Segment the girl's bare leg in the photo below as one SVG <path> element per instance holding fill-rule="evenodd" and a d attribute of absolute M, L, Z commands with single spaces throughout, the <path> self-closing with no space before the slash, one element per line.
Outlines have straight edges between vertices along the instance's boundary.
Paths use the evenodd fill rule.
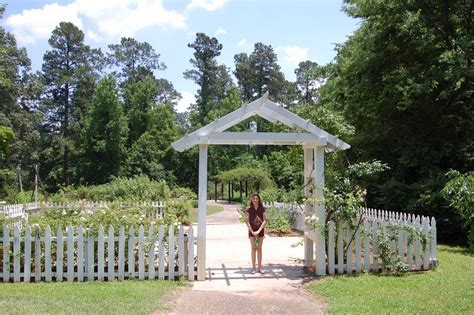
<path fill-rule="evenodd" d="M 251 257 L 253 269 L 254 273 L 255 272 L 256 262 L 256 253 L 257 249 L 255 245 L 255 237 L 250 237 L 251 249 Z"/>
<path fill-rule="evenodd" d="M 258 269 L 260 273 L 264 273 L 262 271 L 262 251 L 263 237 L 259 237 L 259 244 L 257 249 L 258 257 Z"/>

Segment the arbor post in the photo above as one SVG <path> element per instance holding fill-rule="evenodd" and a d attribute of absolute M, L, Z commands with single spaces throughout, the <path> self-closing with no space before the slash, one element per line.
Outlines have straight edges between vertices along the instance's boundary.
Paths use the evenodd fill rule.
<path fill-rule="evenodd" d="M 199 147 L 199 190 L 198 203 L 199 211 L 198 215 L 197 256 L 198 267 L 197 274 L 197 280 L 205 280 L 206 276 L 206 225 L 207 203 L 207 169 L 208 149 L 208 145 L 200 144 Z"/>
<path fill-rule="evenodd" d="M 304 206 L 305 218 L 310 217 L 314 214 L 313 203 L 312 201 L 314 193 L 310 187 L 315 185 L 314 160 L 313 156 L 314 154 L 314 147 L 304 147 L 304 193 L 305 199 Z M 311 267 L 312 263 L 314 259 L 314 246 L 313 241 L 308 235 L 308 233 L 305 233 L 304 242 L 304 262 L 306 267 Z M 306 226 L 304 231 L 308 232 L 308 227 Z"/>
<path fill-rule="evenodd" d="M 324 199 L 324 160 L 325 148 L 322 146 L 318 146 L 314 149 L 315 155 L 314 154 L 315 168 L 315 182 L 316 184 L 314 193 L 316 198 L 315 208 L 317 217 L 320 224 L 325 224 L 326 215 Z M 326 250 L 325 235 L 318 226 L 316 229 L 316 275 L 326 275 Z"/>

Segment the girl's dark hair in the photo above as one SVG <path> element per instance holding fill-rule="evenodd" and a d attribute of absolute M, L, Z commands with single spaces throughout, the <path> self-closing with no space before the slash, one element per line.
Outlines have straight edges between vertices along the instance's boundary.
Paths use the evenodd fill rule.
<path fill-rule="evenodd" d="M 250 204 L 250 208 L 254 207 L 253 206 L 253 204 L 252 200 L 254 196 L 257 196 L 259 199 L 259 207 L 263 207 L 262 199 L 261 198 L 259 194 L 257 193 L 253 193 L 251 196 Z"/>

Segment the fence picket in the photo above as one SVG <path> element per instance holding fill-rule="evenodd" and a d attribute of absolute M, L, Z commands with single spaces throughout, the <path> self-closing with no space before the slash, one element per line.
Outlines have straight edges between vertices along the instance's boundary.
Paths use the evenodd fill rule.
<path fill-rule="evenodd" d="M 104 278 L 104 229 L 101 225 L 99 228 L 98 234 L 97 247 L 98 248 L 97 252 L 97 276 L 98 280 L 102 281 Z"/>
<path fill-rule="evenodd" d="M 369 271 L 370 271 L 370 246 L 369 227 L 369 223 L 367 219 L 364 219 L 364 266 L 364 270 Z"/>
<path fill-rule="evenodd" d="M 64 246 L 63 233 L 62 229 L 58 227 L 56 235 L 57 235 L 56 243 L 57 247 L 56 268 L 56 281 L 61 282 L 63 281 L 63 264 L 64 254 L 63 250 Z"/>
<path fill-rule="evenodd" d="M 73 282 L 74 278 L 74 239 L 73 230 L 72 226 L 69 226 L 67 232 L 68 235 L 67 240 L 67 281 Z"/>
<path fill-rule="evenodd" d="M 144 229 L 143 225 L 140 225 L 139 229 L 138 244 L 138 265 L 139 279 L 144 281 L 145 277 L 145 270 L 144 253 L 143 249 L 144 237 Z"/>
<path fill-rule="evenodd" d="M 159 279 L 163 280 L 164 278 L 164 233 L 164 229 L 163 225 L 160 225 L 158 234 L 159 250 L 159 254 L 158 271 L 158 275 Z"/>
<path fill-rule="evenodd" d="M 189 247 L 188 252 L 189 252 L 188 256 L 188 260 L 187 264 L 188 268 L 188 280 L 190 281 L 194 281 L 195 277 L 194 258 L 194 232 L 193 227 L 191 224 L 188 231 L 188 245 Z"/>
<path fill-rule="evenodd" d="M 24 264 L 24 282 L 28 283 L 30 282 L 31 272 L 31 229 L 29 225 L 26 225 L 25 230 L 25 243 Z"/>
<path fill-rule="evenodd" d="M 355 255 L 355 265 L 356 273 L 360 273 L 361 271 L 361 247 L 360 234 L 360 230 L 358 227 L 356 232 L 355 239 L 355 248 L 356 246 Z"/>
<path fill-rule="evenodd" d="M 154 227 L 152 224 L 149 228 L 148 233 L 148 238 L 151 245 L 149 250 L 148 257 L 148 279 L 155 279 L 156 277 L 155 262 L 155 242 Z"/>
<path fill-rule="evenodd" d="M 94 251 L 95 244 L 95 240 L 90 230 L 87 230 L 86 235 L 87 233 L 87 255 L 86 264 L 87 280 L 89 281 L 93 281 L 94 279 L 95 256 Z"/>
<path fill-rule="evenodd" d="M 115 233 L 113 226 L 109 226 L 108 237 L 108 267 L 107 280 L 110 281 L 114 280 L 115 268 L 115 252 L 114 254 L 115 246 L 115 240 L 114 242 L 115 237 Z"/>
<path fill-rule="evenodd" d="M 10 274 L 10 262 L 9 264 L 10 256 L 9 252 L 10 246 L 10 241 L 9 230 L 8 226 L 4 226 L 3 231 L 3 282 L 9 282 Z"/>
<path fill-rule="evenodd" d="M 184 246 L 184 229 L 182 225 L 181 224 L 179 228 L 178 243 L 178 261 L 179 265 L 178 272 L 178 277 L 183 276 L 184 274 L 184 268 L 185 264 L 184 257 L 185 257 L 184 252 L 185 251 Z"/>
<path fill-rule="evenodd" d="M 13 253 L 13 261 L 14 259 L 13 267 L 13 271 L 14 275 L 13 280 L 15 282 L 19 282 L 20 280 L 20 260 L 21 256 L 20 239 L 20 231 L 18 226 L 14 226 L 14 237 L 13 242 L 14 240 Z"/>
<path fill-rule="evenodd" d="M 331 276 L 335 274 L 335 258 L 334 229 L 334 223 L 332 220 L 329 224 L 328 229 L 328 272 Z"/>
<path fill-rule="evenodd" d="M 35 226 L 35 251 L 34 255 L 35 259 L 35 282 L 40 282 L 41 280 L 41 246 L 40 231 L 39 226 Z"/>
<path fill-rule="evenodd" d="M 172 225 L 169 226 L 168 245 L 168 280 L 174 280 L 175 276 L 175 263 L 174 265 L 175 257 L 175 245 L 174 226 Z"/>
<path fill-rule="evenodd" d="M 48 225 L 45 230 L 44 247 L 44 251 L 45 251 L 44 255 L 45 259 L 45 281 L 47 282 L 51 282 L 52 280 L 52 273 L 51 266 L 52 268 L 51 257 L 51 229 L 49 225 Z"/>
<path fill-rule="evenodd" d="M 344 259 L 343 238 L 343 231 L 344 231 L 341 223 L 338 224 L 337 239 L 338 258 L 337 256 L 338 263 L 337 270 L 338 270 L 338 274 L 343 274 L 344 272 L 344 267 L 343 263 Z"/>
<path fill-rule="evenodd" d="M 423 254 L 423 270 L 428 270 L 429 268 L 430 247 L 428 242 L 424 243 L 426 244 L 422 244 L 424 248 L 422 248 Z M 422 225 L 422 231 L 424 239 L 428 240 L 429 242 L 429 226 L 428 228 L 429 222 L 429 220 L 426 216 L 423 220 Z"/>
<path fill-rule="evenodd" d="M 436 221 L 434 217 L 431 218 L 430 238 L 431 236 L 430 245 L 430 258 L 433 262 L 435 265 L 432 267 L 436 267 L 437 261 L 437 247 L 436 249 L 437 243 L 437 234 Z"/>
<path fill-rule="evenodd" d="M 379 264 L 378 245 L 378 222 L 374 220 L 373 225 L 373 270 L 375 273 L 379 272 Z"/>
<path fill-rule="evenodd" d="M 398 255 L 401 259 L 403 262 L 404 258 L 404 232 L 401 228 L 398 232 L 398 238 L 397 242 L 398 248 Z"/>
<path fill-rule="evenodd" d="M 135 240 L 135 234 L 133 226 L 129 226 L 128 245 L 128 259 L 127 261 L 128 265 L 128 269 L 129 279 L 134 279 L 135 277 L 135 250 L 134 246 Z"/>
<path fill-rule="evenodd" d="M 352 231 L 349 225 L 347 228 L 347 246 L 346 250 L 347 268 L 347 272 L 348 274 L 352 274 L 353 272 L 353 248 L 354 242 L 352 239 Z"/>
<path fill-rule="evenodd" d="M 125 260 L 125 228 L 121 225 L 119 232 L 118 253 L 118 278 L 119 282 L 124 280 Z"/>
<path fill-rule="evenodd" d="M 422 263 L 421 260 L 421 244 L 419 238 L 417 237 L 415 241 L 415 270 L 420 270 L 421 268 Z M 419 232 L 421 226 L 419 222 L 420 222 L 420 218 L 418 215 L 415 220 L 415 227 Z"/>
<path fill-rule="evenodd" d="M 77 276 L 78 282 L 83 282 L 84 280 L 84 243 L 83 230 L 82 226 L 79 226 L 77 233 Z"/>

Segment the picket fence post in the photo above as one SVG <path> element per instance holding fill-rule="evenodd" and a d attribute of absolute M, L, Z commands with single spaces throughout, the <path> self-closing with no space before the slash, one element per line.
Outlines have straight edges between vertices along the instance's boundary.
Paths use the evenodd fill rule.
<path fill-rule="evenodd" d="M 115 240 L 115 233 L 113 226 L 109 226 L 108 237 L 108 267 L 107 280 L 109 281 L 113 281 L 115 277 L 115 254 L 114 250 Z"/>
<path fill-rule="evenodd" d="M 57 240 L 56 242 L 57 246 L 56 275 L 56 281 L 62 282 L 63 280 L 63 262 L 64 254 L 63 250 L 64 246 L 63 233 L 62 229 L 59 226 L 57 229 Z"/>
<path fill-rule="evenodd" d="M 175 274 L 175 269 L 174 271 L 175 263 L 174 265 L 175 255 L 175 240 L 174 231 L 174 227 L 172 224 L 169 226 L 168 245 L 168 280 L 174 280 Z"/>
<path fill-rule="evenodd" d="M 31 229 L 29 225 L 26 225 L 25 230 L 25 247 L 24 268 L 24 282 L 28 283 L 30 282 L 31 272 Z"/>
<path fill-rule="evenodd" d="M 332 220 L 329 224 L 328 229 L 329 229 L 328 234 L 328 272 L 331 276 L 335 274 L 335 257 L 334 230 L 334 223 Z"/>
<path fill-rule="evenodd" d="M 158 275 L 159 279 L 163 280 L 164 278 L 164 226 L 160 224 L 159 228 L 158 237 L 159 246 L 158 271 Z"/>
<path fill-rule="evenodd" d="M 194 230 L 192 225 L 190 225 L 188 232 L 188 247 L 189 245 L 188 252 L 188 263 L 187 261 L 188 269 L 188 280 L 190 281 L 194 281 L 195 276 L 194 261 Z"/>

